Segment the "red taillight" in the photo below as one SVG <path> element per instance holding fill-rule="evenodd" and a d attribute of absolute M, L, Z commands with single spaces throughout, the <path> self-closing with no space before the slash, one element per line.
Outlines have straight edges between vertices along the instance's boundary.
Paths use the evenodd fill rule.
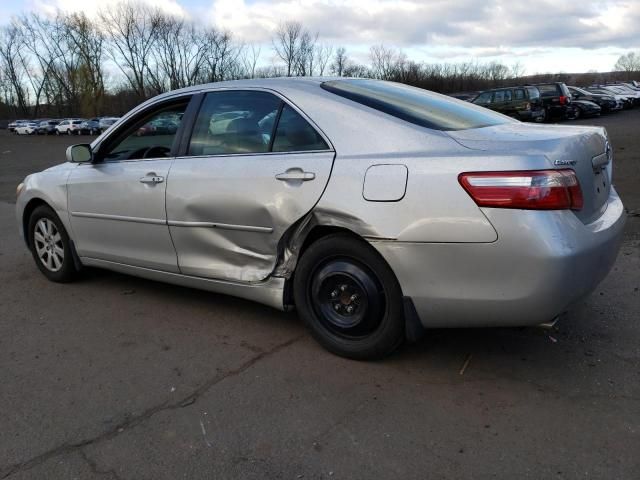
<path fill-rule="evenodd" d="M 547 210 L 571 209 L 578 210 L 583 207 L 583 198 L 578 179 L 574 171 L 570 169 L 559 170 L 517 171 L 489 172 L 471 172 L 459 174 L 459 182 L 474 200 L 478 206 L 484 207 Z"/>
<path fill-rule="evenodd" d="M 560 96 L 559 99 L 561 105 L 564 105 L 566 103 L 567 99 L 567 97 L 565 96 Z"/>

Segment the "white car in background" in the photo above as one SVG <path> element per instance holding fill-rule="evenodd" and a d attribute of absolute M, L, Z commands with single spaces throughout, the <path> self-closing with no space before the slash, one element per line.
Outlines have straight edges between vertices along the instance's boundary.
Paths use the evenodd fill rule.
<path fill-rule="evenodd" d="M 86 120 L 82 119 L 65 119 L 56 126 L 56 135 L 68 134 L 69 135 L 76 134 L 80 135 L 82 127 L 82 123 Z"/>
<path fill-rule="evenodd" d="M 25 122 L 27 123 L 22 123 L 16 126 L 15 129 L 15 133 L 22 135 L 30 135 L 35 133 L 37 128 L 39 124 L 36 122 Z"/>

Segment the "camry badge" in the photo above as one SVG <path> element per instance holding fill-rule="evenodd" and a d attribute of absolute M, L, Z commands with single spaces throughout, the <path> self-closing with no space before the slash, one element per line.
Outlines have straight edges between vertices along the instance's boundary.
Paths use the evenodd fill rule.
<path fill-rule="evenodd" d="M 559 166 L 574 165 L 577 163 L 576 160 L 555 160 L 554 163 L 554 165 Z"/>

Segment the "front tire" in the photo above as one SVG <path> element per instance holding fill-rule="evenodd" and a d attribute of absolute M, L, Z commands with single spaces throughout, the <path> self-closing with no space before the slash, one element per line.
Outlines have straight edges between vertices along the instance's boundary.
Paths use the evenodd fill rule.
<path fill-rule="evenodd" d="M 74 279 L 78 272 L 74 263 L 71 244 L 67 233 L 61 221 L 52 209 L 44 204 L 34 210 L 30 217 L 28 227 L 28 235 L 30 248 L 35 261 L 41 272 L 51 281 L 65 283 Z"/>
<path fill-rule="evenodd" d="M 404 341 L 405 335 L 402 294 L 401 289 L 393 272 L 381 256 L 366 242 L 347 234 L 332 234 L 316 241 L 305 251 L 297 266 L 294 277 L 294 297 L 297 310 L 313 336 L 324 348 L 340 356 L 360 360 L 381 358 L 391 353 Z"/>

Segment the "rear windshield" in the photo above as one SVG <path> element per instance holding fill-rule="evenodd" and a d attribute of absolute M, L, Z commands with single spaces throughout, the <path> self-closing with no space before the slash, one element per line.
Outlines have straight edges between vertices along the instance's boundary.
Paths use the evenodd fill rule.
<path fill-rule="evenodd" d="M 543 85 L 537 85 L 537 87 L 542 97 L 546 97 L 559 96 L 560 94 L 556 85 L 557 84 L 545 84 Z"/>
<path fill-rule="evenodd" d="M 511 120 L 501 115 L 475 105 L 421 89 L 396 83 L 364 79 L 355 80 L 338 80 L 325 82 L 321 85 L 323 89 L 414 124 L 437 130 L 461 130 L 485 127 L 507 123 Z"/>

